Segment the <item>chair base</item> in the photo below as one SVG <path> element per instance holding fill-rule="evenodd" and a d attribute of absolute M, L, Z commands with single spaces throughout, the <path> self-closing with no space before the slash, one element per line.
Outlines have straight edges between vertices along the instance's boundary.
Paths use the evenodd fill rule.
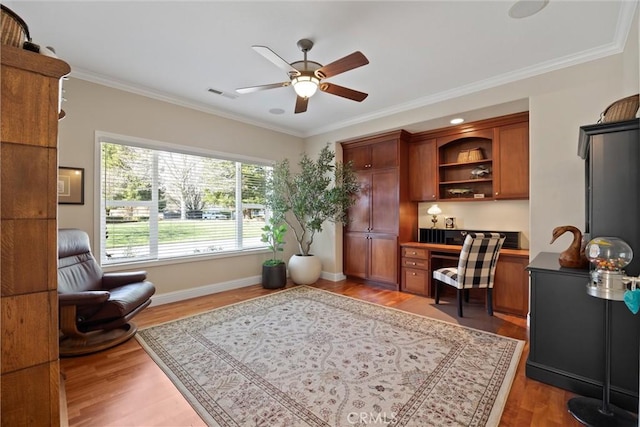
<path fill-rule="evenodd" d="M 68 357 L 79 356 L 102 351 L 120 344 L 131 338 L 137 331 L 137 327 L 132 321 L 117 328 L 109 330 L 102 330 L 87 332 L 78 337 L 73 337 L 61 336 L 59 343 L 59 351 L 60 357 Z"/>
<path fill-rule="evenodd" d="M 456 288 L 457 299 L 456 303 L 457 307 L 457 316 L 461 318 L 463 317 L 463 299 L 467 304 L 469 301 L 469 288 L 462 289 Z M 480 288 L 482 289 L 486 289 L 486 306 L 487 312 L 489 316 L 493 316 L 493 307 L 492 288 Z M 434 299 L 436 305 L 439 304 L 440 296 L 440 287 L 442 282 L 434 279 L 435 285 L 435 292 Z"/>

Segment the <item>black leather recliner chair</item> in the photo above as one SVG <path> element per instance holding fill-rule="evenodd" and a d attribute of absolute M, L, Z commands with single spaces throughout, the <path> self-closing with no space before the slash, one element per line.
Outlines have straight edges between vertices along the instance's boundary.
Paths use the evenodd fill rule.
<path fill-rule="evenodd" d="M 59 229 L 58 234 L 58 291 L 60 314 L 60 356 L 76 356 L 96 352 L 112 347 L 129 339 L 136 333 L 137 328 L 131 319 L 151 303 L 151 297 L 155 292 L 154 284 L 146 280 L 146 271 L 130 272 L 104 273 L 91 253 L 89 237 L 86 232 L 76 229 Z"/>

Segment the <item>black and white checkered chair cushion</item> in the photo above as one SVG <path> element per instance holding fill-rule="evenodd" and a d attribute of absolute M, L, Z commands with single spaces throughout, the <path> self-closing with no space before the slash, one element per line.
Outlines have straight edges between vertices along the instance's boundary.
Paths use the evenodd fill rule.
<path fill-rule="evenodd" d="M 458 267 L 451 267 L 438 269 L 433 272 L 433 278 L 442 282 L 460 289 L 479 288 L 492 288 L 494 279 L 495 270 L 500 250 L 505 239 L 505 235 L 500 233 L 475 233 L 471 232 L 466 235 L 463 245 L 459 260 Z"/>

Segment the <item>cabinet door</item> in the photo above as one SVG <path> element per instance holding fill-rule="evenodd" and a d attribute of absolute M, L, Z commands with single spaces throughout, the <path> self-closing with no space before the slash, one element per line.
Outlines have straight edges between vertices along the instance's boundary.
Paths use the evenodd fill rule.
<path fill-rule="evenodd" d="M 394 235 L 379 235 L 371 234 L 369 237 L 370 252 L 369 263 L 369 279 L 375 281 L 389 283 L 398 285 L 398 252 L 397 237 Z"/>
<path fill-rule="evenodd" d="M 589 160 L 587 164 L 588 182 L 587 204 L 589 232 L 593 238 L 601 236 L 616 236 L 621 238 L 630 245 L 634 252 L 633 261 L 625 268 L 626 274 L 635 276 L 640 274 L 640 198 L 639 192 L 640 182 L 640 135 L 637 126 L 635 130 L 619 131 L 593 135 L 591 139 Z"/>
<path fill-rule="evenodd" d="M 367 263 L 369 248 L 369 239 L 367 234 L 361 233 L 346 233 L 344 237 L 344 253 L 343 257 L 344 261 L 344 275 L 366 279 L 368 275 L 367 272 Z"/>
<path fill-rule="evenodd" d="M 409 185 L 410 199 L 413 201 L 431 201 L 436 200 L 437 158 L 437 154 L 436 139 L 429 140 L 409 145 Z"/>
<path fill-rule="evenodd" d="M 520 257 L 505 255 L 503 254 L 499 256 L 494 279 L 493 306 L 495 311 L 512 314 L 519 316 L 526 316 L 528 312 L 529 300 L 529 285 L 528 274 L 526 270 L 528 263 L 528 259 Z"/>
<path fill-rule="evenodd" d="M 529 129 L 528 122 L 523 122 L 497 128 L 494 149 L 494 197 L 498 199 L 524 199 L 529 198 Z"/>
<path fill-rule="evenodd" d="M 398 140 L 392 140 L 376 143 L 371 145 L 371 168 L 376 169 L 394 167 L 398 167 Z"/>
<path fill-rule="evenodd" d="M 398 223 L 399 211 L 398 207 L 399 199 L 399 182 L 397 168 L 371 172 L 371 184 L 370 201 L 371 209 L 370 213 L 371 217 L 370 223 L 371 231 L 378 233 L 385 233 L 398 234 Z"/>
<path fill-rule="evenodd" d="M 365 171 L 357 173 L 357 179 L 360 187 L 360 191 L 353 206 L 349 208 L 348 213 L 349 222 L 345 226 L 346 231 L 353 231 L 366 232 L 370 231 L 371 193 L 371 173 Z"/>
<path fill-rule="evenodd" d="M 344 149 L 343 154 L 343 159 L 344 163 L 351 161 L 355 170 L 362 170 L 371 168 L 371 150 L 370 146 L 366 145 L 366 146 L 355 147 Z"/>

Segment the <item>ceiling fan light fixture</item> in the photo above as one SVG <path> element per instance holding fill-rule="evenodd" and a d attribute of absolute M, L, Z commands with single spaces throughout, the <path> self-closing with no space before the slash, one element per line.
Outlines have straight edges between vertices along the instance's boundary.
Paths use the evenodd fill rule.
<path fill-rule="evenodd" d="M 309 98 L 315 94 L 319 86 L 320 80 L 313 75 L 299 75 L 301 76 L 294 77 L 291 82 L 297 95 L 303 98 Z"/>

